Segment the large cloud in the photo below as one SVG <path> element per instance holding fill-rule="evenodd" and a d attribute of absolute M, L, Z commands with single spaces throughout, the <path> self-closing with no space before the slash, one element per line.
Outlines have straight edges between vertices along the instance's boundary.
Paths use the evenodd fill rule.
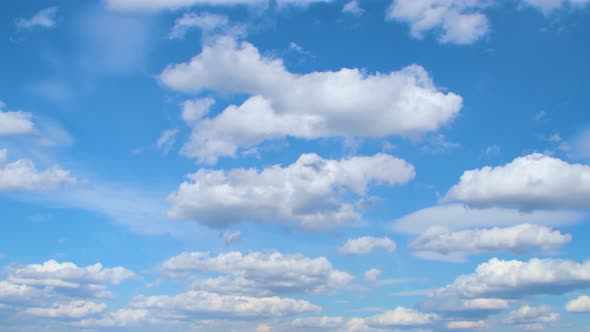
<path fill-rule="evenodd" d="M 414 240 L 409 246 L 421 257 L 463 261 L 466 256 L 486 252 L 509 251 L 522 254 L 532 248 L 537 248 L 541 250 L 548 250 L 565 244 L 571 241 L 571 235 L 565 235 L 556 230 L 543 226 L 527 224 L 515 226 L 514 227 L 452 231 L 445 228 L 431 228 Z"/>
<path fill-rule="evenodd" d="M 489 28 L 488 18 L 480 11 L 491 2 L 483 0 L 394 0 L 387 12 L 387 19 L 408 23 L 410 26 L 411 35 L 415 38 L 423 38 L 425 33 L 433 30 L 441 32 L 439 41 L 443 43 L 470 44 L 487 35 Z"/>
<path fill-rule="evenodd" d="M 459 183 L 451 188 L 445 197 L 444 201 L 461 201 L 473 207 L 484 207 L 499 206 L 512 207 L 525 210 L 560 208 L 590 208 L 590 166 L 579 164 L 571 164 L 543 154 L 536 153 L 518 158 L 504 166 L 492 167 L 487 166 L 480 169 L 467 171 L 462 175 Z"/>
<path fill-rule="evenodd" d="M 262 56 L 256 47 L 246 42 L 239 43 L 231 38 L 221 38 L 209 45 L 205 45 L 202 52 L 188 62 L 168 66 L 160 75 L 161 82 L 172 89 L 189 92 L 212 90 L 221 92 L 252 95 L 241 106 L 229 106 L 219 115 L 202 119 L 194 124 L 192 137 L 183 149 L 183 153 L 204 162 L 215 162 L 219 156 L 235 156 L 238 149 L 254 146 L 265 140 L 279 139 L 288 136 L 310 139 L 325 137 L 383 137 L 393 135 L 408 136 L 435 130 L 447 123 L 458 113 L 462 105 L 462 98 L 452 93 L 442 93 L 433 83 L 429 75 L 421 66 L 412 65 L 400 71 L 383 74 L 368 75 L 357 69 L 342 69 L 338 71 L 313 72 L 306 74 L 295 74 L 288 71 L 281 60 Z"/>
<path fill-rule="evenodd" d="M 560 226 L 573 224 L 581 221 L 585 216 L 584 214 L 570 211 L 539 211 L 525 212 L 507 208 L 491 208 L 481 209 L 469 208 L 462 204 L 449 204 L 436 206 L 419 210 L 398 219 L 392 224 L 392 229 L 397 232 L 409 234 L 421 234 L 433 227 L 444 227 L 450 230 L 459 230 L 486 227 L 495 227 L 514 226 L 522 224 L 530 224 L 550 226 Z"/>
<path fill-rule="evenodd" d="M 211 227 L 220 228 L 243 222 L 255 222 L 271 224 L 289 224 L 298 223 L 303 229 L 318 230 L 339 227 L 359 220 L 360 216 L 354 204 L 343 197 L 343 192 L 360 196 L 366 196 L 367 186 L 371 183 L 392 185 L 405 183 L 414 177 L 414 168 L 406 162 L 389 155 L 380 154 L 370 157 L 356 157 L 340 160 L 326 160 L 314 154 L 304 154 L 294 163 L 285 168 L 277 165 L 262 170 L 250 169 L 235 169 L 227 171 L 202 169 L 189 176 L 190 180 L 181 184 L 177 192 L 170 195 L 168 200 L 172 205 L 168 214 L 172 219 L 192 220 Z"/>
<path fill-rule="evenodd" d="M 7 161 L 7 155 L 8 153 L 6 149 L 0 149 L 0 191 L 37 191 L 54 190 L 66 184 L 71 184 L 76 182 L 75 178 L 71 177 L 69 172 L 57 166 L 52 167 L 43 171 L 39 171 L 35 166 L 31 160 L 26 159 L 22 159 L 9 163 Z"/>
<path fill-rule="evenodd" d="M 319 293 L 342 288 L 348 284 L 353 278 L 350 274 L 335 269 L 329 261 L 323 257 L 311 259 L 301 255 L 286 255 L 276 252 L 269 253 L 253 252 L 245 255 L 239 252 L 231 252 L 212 257 L 208 253 L 196 252 L 191 253 L 186 252 L 169 259 L 161 265 L 163 273 L 168 276 L 185 278 L 189 275 L 196 273 L 222 274 L 221 278 L 211 279 L 194 283 L 193 287 L 210 291 L 243 294 L 268 295 L 272 294 L 305 292 L 310 293 Z"/>

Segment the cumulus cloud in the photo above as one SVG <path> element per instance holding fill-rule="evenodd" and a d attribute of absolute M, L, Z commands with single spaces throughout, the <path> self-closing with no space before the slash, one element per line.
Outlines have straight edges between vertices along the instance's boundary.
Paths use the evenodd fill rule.
<path fill-rule="evenodd" d="M 345 326 L 346 320 L 342 317 L 332 317 L 325 316 L 321 317 L 315 317 L 299 318 L 294 320 L 291 325 L 297 328 L 309 328 L 316 329 L 320 328 L 325 329 L 330 329 L 341 328 Z"/>
<path fill-rule="evenodd" d="M 315 154 L 304 154 L 294 163 L 286 167 L 276 165 L 262 170 L 252 169 L 212 170 L 202 169 L 189 176 L 189 181 L 182 183 L 177 191 L 168 197 L 170 204 L 169 215 L 172 219 L 191 220 L 215 228 L 223 228 L 235 224 L 249 222 L 272 224 L 297 224 L 304 230 L 319 230 L 340 227 L 360 220 L 360 215 L 354 203 L 344 197 L 343 193 L 359 196 L 365 196 L 370 183 L 390 185 L 404 184 L 415 176 L 414 167 L 403 160 L 382 153 L 371 157 L 353 157 L 349 159 L 335 160 L 324 159 Z"/>
<path fill-rule="evenodd" d="M 35 134 L 37 131 L 35 126 L 32 120 L 32 115 L 29 113 L 21 111 L 2 111 L 0 106 L 0 137 L 14 136 L 21 135 L 28 135 Z"/>
<path fill-rule="evenodd" d="M 44 308 L 40 308 L 34 307 L 25 309 L 24 312 L 29 315 L 50 318 L 56 318 L 79 319 L 101 313 L 107 309 L 106 304 L 89 301 L 79 300 L 61 304 L 55 304 L 50 307 Z"/>
<path fill-rule="evenodd" d="M 27 159 L 20 159 L 16 161 L 7 163 L 7 149 L 0 149 L 0 192 L 5 191 L 44 191 L 57 189 L 67 184 L 72 184 L 76 182 L 76 179 L 70 176 L 70 172 L 57 166 L 41 171 L 37 169 L 32 161 Z"/>
<path fill-rule="evenodd" d="M 251 318 L 274 317 L 288 316 L 308 312 L 320 312 L 321 308 L 306 301 L 286 298 L 270 297 L 254 297 L 234 295 L 223 295 L 201 291 L 190 291 L 174 296 L 163 295 L 157 296 L 138 296 L 132 300 L 131 306 L 135 308 L 144 309 L 152 311 L 172 311 L 181 316 L 189 317 L 192 315 L 214 315 L 221 318 Z"/>
<path fill-rule="evenodd" d="M 480 229 L 457 231 L 451 231 L 443 227 L 434 227 L 430 228 L 411 243 L 410 248 L 414 250 L 419 257 L 434 258 L 452 261 L 456 260 L 463 261 L 466 256 L 486 252 L 509 251 L 516 253 L 524 253 L 534 248 L 546 251 L 565 244 L 571 242 L 571 235 L 561 233 L 545 226 L 525 224 L 516 226 L 503 228 Z M 433 253 L 440 255 L 428 256 Z"/>
<path fill-rule="evenodd" d="M 410 25 L 410 32 L 413 37 L 421 39 L 427 32 L 432 31 L 440 32 L 439 39 L 440 43 L 470 44 L 475 42 L 487 34 L 489 30 L 489 23 L 487 18 L 481 11 L 491 2 L 483 0 L 394 0 L 387 12 L 386 17 L 391 20 L 407 23 Z"/>
<path fill-rule="evenodd" d="M 221 274 L 220 278 L 196 281 L 193 285 L 194 288 L 227 293 L 266 295 L 285 293 L 320 293 L 342 288 L 348 284 L 353 278 L 350 274 L 335 269 L 327 259 L 323 257 L 313 259 L 300 255 L 284 255 L 278 252 L 253 252 L 245 255 L 239 252 L 231 252 L 212 257 L 207 253 L 199 252 L 185 252 L 177 256 L 170 258 L 161 265 L 162 272 L 167 276 L 185 278 L 195 273 Z"/>
<path fill-rule="evenodd" d="M 470 331 L 484 329 L 488 328 L 488 325 L 483 321 L 453 321 L 446 324 L 447 328 L 453 330 L 466 330 Z"/>
<path fill-rule="evenodd" d="M 436 291 L 428 297 L 422 305 L 423 309 L 437 312 L 452 311 L 495 311 L 506 308 L 509 301 L 532 295 L 551 294 L 561 294 L 576 290 L 590 288 L 590 261 L 579 263 L 574 261 L 561 259 L 541 259 L 535 258 L 525 262 L 516 260 L 507 261 L 495 258 L 479 265 L 474 273 L 462 275 L 452 283 Z"/>
<path fill-rule="evenodd" d="M 574 208 L 585 208 L 590 207 L 590 166 L 581 164 L 573 164 L 542 154 L 537 153 L 518 158 L 504 166 L 492 167 L 487 166 L 479 169 L 464 172 L 458 184 L 452 187 L 442 201 L 461 201 L 473 207 L 484 207 L 499 206 L 512 207 L 527 211 L 539 209 Z"/>
<path fill-rule="evenodd" d="M 170 31 L 169 36 L 170 39 L 183 39 L 190 28 L 197 28 L 201 30 L 203 34 L 208 35 L 216 34 L 231 35 L 241 35 L 245 33 L 245 27 L 238 25 L 231 25 L 228 17 L 224 15 L 209 13 L 205 12 L 199 13 L 190 12 L 185 14 L 176 20 L 174 25 Z"/>
<path fill-rule="evenodd" d="M 151 322 L 155 321 L 149 318 L 150 311 L 143 309 L 120 309 L 120 310 L 104 313 L 100 318 L 89 318 L 80 320 L 78 324 L 82 327 L 88 328 L 107 327 L 105 328 L 120 327 L 125 327 L 146 322 Z"/>
<path fill-rule="evenodd" d="M 432 325 L 439 317 L 435 314 L 425 313 L 412 309 L 402 307 L 398 307 L 393 310 L 385 312 L 381 314 L 369 317 L 365 319 L 366 324 L 372 327 L 383 328 L 417 327 Z"/>
<path fill-rule="evenodd" d="M 566 306 L 566 310 L 569 312 L 586 313 L 590 313 L 590 297 L 588 296 L 581 296 L 569 302 Z"/>
<path fill-rule="evenodd" d="M 351 0 L 344 5 L 343 10 L 344 13 L 348 13 L 353 15 L 358 16 L 362 15 L 364 13 L 364 9 L 361 8 L 359 4 L 358 0 Z"/>
<path fill-rule="evenodd" d="M 29 18 L 21 18 L 16 21 L 17 27 L 24 29 L 29 29 L 38 27 L 47 29 L 55 27 L 55 19 L 57 12 L 57 7 L 49 7 L 39 11 L 33 16 Z"/>
<path fill-rule="evenodd" d="M 394 252 L 396 248 L 396 243 L 392 240 L 387 237 L 378 238 L 376 237 L 364 236 L 366 237 L 362 237 L 354 239 L 349 239 L 342 247 L 338 248 L 338 252 L 342 254 L 349 255 L 353 255 L 366 254 L 370 253 L 376 249 L 381 248 L 389 252 Z"/>
<path fill-rule="evenodd" d="M 494 207 L 495 208 L 476 209 L 467 207 L 462 204 L 448 204 L 422 209 L 402 217 L 393 222 L 392 229 L 397 232 L 408 234 L 422 234 L 432 227 L 444 227 L 450 230 L 459 230 L 486 227 L 499 227 L 514 226 L 522 224 L 529 224 L 551 226 L 560 226 L 574 224 L 581 221 L 585 216 L 584 214 L 570 211 L 539 211 L 525 212 L 514 209 Z"/>
<path fill-rule="evenodd" d="M 211 90 L 223 93 L 245 94 L 252 96 L 239 106 L 231 105 L 216 116 L 202 119 L 193 125 L 193 135 L 183 149 L 183 153 L 200 161 L 214 163 L 220 156 L 235 156 L 238 148 L 250 148 L 264 141 L 283 138 L 288 136 L 307 139 L 327 137 L 384 137 L 393 135 L 410 136 L 436 130 L 451 121 L 462 107 L 462 98 L 456 94 L 443 92 L 436 87 L 428 74 L 422 67 L 414 65 L 397 72 L 369 75 L 358 69 L 342 69 L 338 71 L 313 72 L 306 74 L 295 74 L 288 71 L 281 60 L 262 56 L 257 48 L 251 44 L 224 37 L 204 46 L 202 52 L 188 62 L 168 66 L 159 76 L 162 84 L 176 90 L 188 92 Z"/>
<path fill-rule="evenodd" d="M 532 307 L 528 306 L 524 306 L 516 310 L 511 312 L 503 321 L 504 324 L 515 325 L 524 330 L 530 331 L 533 330 L 543 330 L 548 324 L 557 322 L 560 318 L 559 314 L 555 309 L 548 306 Z"/>

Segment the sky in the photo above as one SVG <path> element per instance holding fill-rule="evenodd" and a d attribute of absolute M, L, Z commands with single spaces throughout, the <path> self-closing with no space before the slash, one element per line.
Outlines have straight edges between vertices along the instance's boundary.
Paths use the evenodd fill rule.
<path fill-rule="evenodd" d="M 586 241 L 590 236 L 590 63 L 590 0 L 25 0 L 2 2 L 0 13 L 0 268 L 0 331 L 108 331 L 289 332 L 590 331 L 590 260 Z"/>

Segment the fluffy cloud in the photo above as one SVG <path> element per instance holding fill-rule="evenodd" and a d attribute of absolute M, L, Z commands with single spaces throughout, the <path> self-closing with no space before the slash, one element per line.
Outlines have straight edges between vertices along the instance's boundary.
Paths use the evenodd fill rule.
<path fill-rule="evenodd" d="M 518 299 L 526 296 L 542 294 L 562 294 L 574 290 L 590 288 L 590 261 L 579 263 L 570 260 L 556 259 L 541 259 L 535 258 L 525 262 L 515 260 L 507 261 L 494 258 L 485 263 L 480 264 L 474 273 L 460 276 L 451 284 L 436 291 L 430 295 L 422 305 L 422 309 L 436 312 L 455 311 L 479 311 L 488 312 L 506 308 L 510 299 Z"/>
<path fill-rule="evenodd" d="M 354 203 L 342 197 L 344 192 L 364 197 L 370 183 L 393 185 L 406 183 L 414 177 L 414 168 L 405 161 L 386 154 L 380 154 L 370 157 L 354 157 L 349 159 L 335 160 L 324 159 L 314 154 L 304 154 L 294 163 L 285 168 L 277 165 L 262 170 L 250 169 L 235 169 L 227 171 L 202 169 L 189 176 L 190 181 L 182 183 L 177 192 L 170 195 L 168 199 L 171 204 L 169 215 L 172 219 L 192 220 L 211 227 L 222 228 L 238 223 L 253 222 L 272 224 L 299 224 L 302 229 L 317 230 L 339 227 L 360 220 L 360 215 Z"/>
<path fill-rule="evenodd" d="M 344 69 L 334 72 L 330 71 L 295 74 L 288 71 L 281 60 L 262 56 L 256 47 L 246 42 L 239 43 L 231 38 L 220 38 L 213 43 L 204 46 L 202 52 L 188 62 L 168 66 L 160 75 L 161 83 L 173 89 L 188 92 L 211 90 L 220 92 L 252 95 L 241 105 L 228 107 L 215 117 L 204 118 L 194 124 L 192 137 L 183 149 L 183 153 L 200 161 L 214 163 L 220 156 L 235 156 L 238 149 L 252 147 L 266 140 L 280 139 L 289 136 L 308 139 L 327 137 L 384 137 L 392 135 L 409 136 L 435 130 L 446 124 L 456 116 L 462 105 L 462 98 L 454 93 L 442 93 L 433 83 L 429 75 L 422 67 L 414 65 L 397 72 L 368 75 L 357 69 Z"/>
<path fill-rule="evenodd" d="M 396 243 L 387 237 L 379 238 L 366 236 L 354 239 L 349 239 L 342 247 L 338 248 L 338 252 L 342 254 L 349 255 L 353 255 L 366 254 L 370 253 L 376 249 L 381 248 L 386 250 L 389 252 L 394 252 L 396 248 Z"/>
<path fill-rule="evenodd" d="M 164 274 L 173 277 L 185 277 L 193 273 L 211 273 L 222 274 L 222 278 L 197 281 L 193 286 L 202 289 L 219 292 L 224 290 L 228 293 L 267 295 L 278 293 L 295 293 L 300 292 L 319 293 L 341 288 L 347 285 L 353 278 L 350 274 L 334 269 L 331 263 L 324 257 L 311 259 L 301 255 L 284 255 L 277 252 L 267 253 L 257 252 L 249 253 L 245 255 L 239 252 L 231 252 L 212 257 L 208 253 L 196 252 L 191 253 L 185 252 L 164 262 L 161 267 Z"/>
<path fill-rule="evenodd" d="M 345 4 L 342 11 L 345 13 L 348 13 L 353 15 L 358 16 L 362 15 L 364 13 L 364 9 L 361 8 L 359 4 L 358 0 L 351 0 Z"/>
<path fill-rule="evenodd" d="M 424 34 L 432 30 L 440 31 L 439 41 L 445 43 L 468 44 L 473 43 L 487 34 L 489 29 L 489 23 L 487 17 L 480 12 L 490 2 L 482 0 L 394 0 L 387 12 L 387 19 L 408 23 L 410 26 L 411 35 L 415 38 L 423 38 Z"/>
<path fill-rule="evenodd" d="M 57 7 L 50 7 L 41 10 L 35 14 L 35 15 L 28 19 L 24 18 L 18 19 L 16 22 L 17 27 L 25 29 L 29 29 L 37 27 L 44 28 L 53 28 L 55 25 L 55 17 L 57 13 Z"/>
<path fill-rule="evenodd" d="M 169 34 L 169 39 L 184 39 L 185 35 L 190 28 L 198 28 L 205 34 L 214 34 L 221 33 L 225 35 L 240 35 L 244 33 L 244 27 L 231 25 L 228 16 L 209 13 L 194 13 L 186 13 L 181 17 L 177 19 Z"/>
<path fill-rule="evenodd" d="M 488 325 L 483 321 L 453 321 L 447 323 L 447 328 L 453 330 L 467 330 L 471 331 L 475 330 L 484 329 L 488 328 Z"/>
<path fill-rule="evenodd" d="M 427 256 L 432 253 L 439 254 L 438 258 L 451 261 L 456 260 L 463 261 L 466 256 L 484 252 L 511 251 L 517 253 L 523 253 L 535 247 L 545 251 L 565 244 L 571 241 L 571 235 L 565 235 L 556 230 L 543 226 L 527 224 L 513 226 L 515 227 L 467 230 L 453 232 L 444 228 L 432 227 L 412 242 L 410 246 L 418 256 L 435 258 L 438 256 Z"/>
<path fill-rule="evenodd" d="M 69 172 L 56 166 L 42 171 L 37 170 L 32 161 L 27 159 L 21 159 L 7 164 L 7 149 L 0 149 L 0 191 L 37 191 L 54 190 L 66 184 L 72 184 L 76 182 L 75 178 L 71 177 Z"/>
<path fill-rule="evenodd" d="M 566 309 L 568 312 L 589 313 L 590 313 L 590 297 L 588 296 L 580 296 L 580 297 L 571 301 L 566 305 Z"/>
<path fill-rule="evenodd" d="M 503 321 L 506 324 L 515 325 L 524 330 L 530 331 L 533 330 L 542 330 L 548 324 L 559 321 L 560 315 L 552 308 L 547 306 L 535 307 L 524 306 L 510 313 Z"/>
<path fill-rule="evenodd" d="M 346 325 L 346 321 L 343 317 L 332 317 L 324 316 L 322 317 L 317 317 L 299 318 L 294 320 L 291 325 L 298 328 L 306 328 L 319 329 L 317 328 L 328 329 L 340 328 Z"/>
<path fill-rule="evenodd" d="M 579 164 L 570 164 L 561 160 L 542 154 L 537 153 L 517 158 L 505 166 L 491 167 L 487 166 L 480 169 L 467 171 L 462 175 L 459 183 L 451 188 L 443 200 L 448 201 L 461 201 L 471 206 L 476 207 L 504 206 L 527 210 L 554 208 L 585 208 L 590 207 L 590 166 Z"/>
<path fill-rule="evenodd" d="M 291 315 L 308 312 L 318 312 L 322 309 L 306 301 L 274 297 L 261 297 L 263 298 L 233 295 L 223 295 L 201 291 L 190 291 L 174 296 L 163 295 L 146 297 L 140 295 L 132 301 L 131 306 L 135 308 L 144 309 L 152 311 L 174 311 L 178 316 L 203 315 L 214 315 L 223 318 L 247 318 L 278 317 Z"/>
<path fill-rule="evenodd" d="M 37 132 L 34 124 L 32 120 L 32 115 L 29 113 L 21 111 L 2 111 L 0 106 L 0 137 L 20 135 L 27 135 L 34 134 Z"/>
<path fill-rule="evenodd" d="M 381 328 L 391 328 L 428 326 L 434 323 L 438 318 L 437 314 L 423 313 L 415 310 L 402 307 L 398 307 L 393 310 L 377 315 L 366 318 L 365 321 L 369 326 Z"/>
<path fill-rule="evenodd" d="M 106 310 L 107 306 L 103 303 L 98 303 L 90 301 L 82 301 L 78 300 L 62 304 L 55 304 L 50 307 L 44 308 L 38 308 L 34 307 L 25 309 L 24 312 L 29 315 L 50 318 L 59 318 L 78 319 L 98 314 Z"/>
<path fill-rule="evenodd" d="M 530 224 L 550 226 L 560 226 L 573 224 L 581 221 L 585 217 L 584 214 L 568 211 L 540 211 L 524 212 L 513 209 L 501 208 L 471 209 L 462 204 L 449 204 L 436 206 L 416 211 L 397 220 L 392 225 L 392 229 L 397 232 L 409 234 L 422 234 L 432 227 L 444 227 L 450 230 L 457 230 L 468 229 L 476 227 L 497 227 L 514 226 L 522 224 Z"/>

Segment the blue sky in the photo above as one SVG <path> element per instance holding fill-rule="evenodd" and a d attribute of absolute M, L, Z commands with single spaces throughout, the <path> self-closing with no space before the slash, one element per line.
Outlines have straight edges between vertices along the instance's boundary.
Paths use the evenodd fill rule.
<path fill-rule="evenodd" d="M 0 201 L 2 228 L 0 237 L 0 331 L 347 331 L 587 331 L 590 327 L 590 264 L 586 243 L 590 204 L 590 121 L 588 107 L 590 0 L 147 0 L 59 1 L 41 0 L 4 3 L 0 12 L 0 73 Z"/>

